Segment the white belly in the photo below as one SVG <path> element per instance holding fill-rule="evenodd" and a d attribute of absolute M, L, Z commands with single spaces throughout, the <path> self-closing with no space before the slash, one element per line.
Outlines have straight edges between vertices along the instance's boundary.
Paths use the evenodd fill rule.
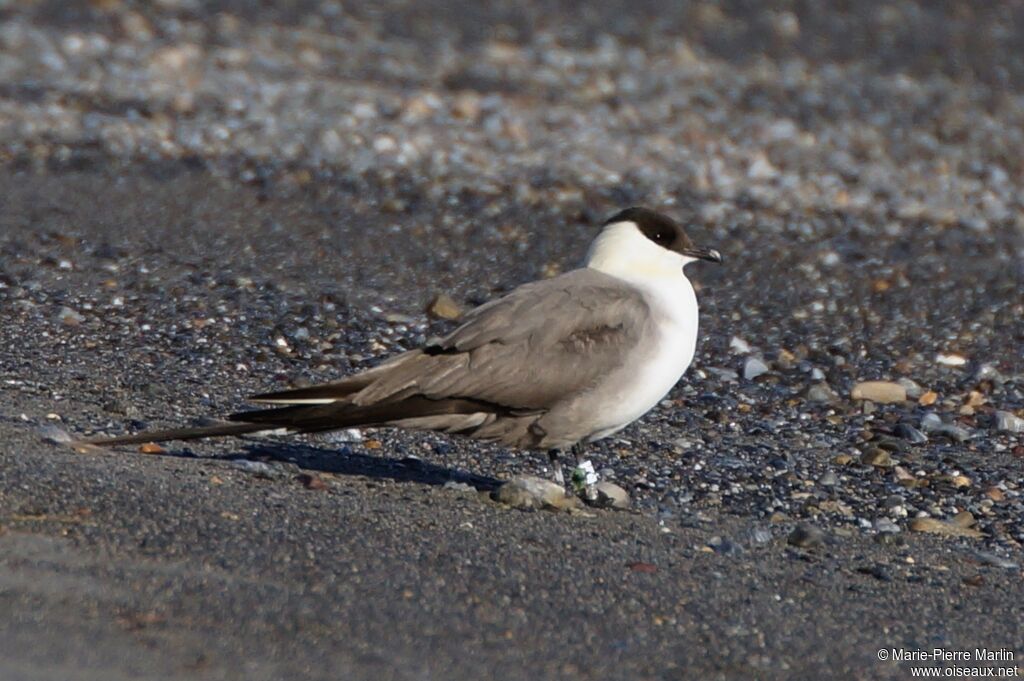
<path fill-rule="evenodd" d="M 680 275 L 677 281 L 659 283 L 658 287 L 645 287 L 645 293 L 657 322 L 658 334 L 651 344 L 638 353 L 636 362 L 629 362 L 609 382 L 601 401 L 606 405 L 598 416 L 596 428 L 586 440 L 593 441 L 617 432 L 656 406 L 668 393 L 683 375 L 694 358 L 698 326 L 698 314 L 695 294 L 688 280 Z"/>

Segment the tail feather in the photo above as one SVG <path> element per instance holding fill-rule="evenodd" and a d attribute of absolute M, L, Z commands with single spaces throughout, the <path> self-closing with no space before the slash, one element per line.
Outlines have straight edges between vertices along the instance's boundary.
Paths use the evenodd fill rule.
<path fill-rule="evenodd" d="M 312 433 L 357 426 L 383 426 L 395 421 L 446 415 L 461 415 L 479 413 L 503 413 L 508 411 L 476 400 L 456 399 L 433 400 L 418 396 L 396 402 L 361 406 L 345 402 L 336 402 L 329 404 L 304 404 L 235 413 L 226 417 L 233 422 L 206 426 L 153 431 L 109 438 L 99 438 L 80 441 L 83 445 L 106 446 L 134 444 L 238 435 L 281 428 L 300 433 Z"/>

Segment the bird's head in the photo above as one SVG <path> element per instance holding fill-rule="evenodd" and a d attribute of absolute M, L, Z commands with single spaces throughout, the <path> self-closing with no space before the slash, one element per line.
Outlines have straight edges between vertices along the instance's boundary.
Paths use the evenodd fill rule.
<path fill-rule="evenodd" d="M 722 255 L 715 249 L 695 246 L 681 226 L 669 217 L 649 209 L 640 207 L 632 207 L 621 211 L 608 219 L 604 224 L 601 232 L 591 246 L 586 265 L 607 273 L 628 278 L 644 277 L 678 276 L 682 267 L 699 260 L 722 263 Z"/>

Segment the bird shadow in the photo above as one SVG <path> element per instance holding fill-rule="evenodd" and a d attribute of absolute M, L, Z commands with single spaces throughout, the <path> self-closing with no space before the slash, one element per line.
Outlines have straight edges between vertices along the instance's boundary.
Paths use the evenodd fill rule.
<path fill-rule="evenodd" d="M 295 466 L 297 473 L 314 471 L 340 476 L 360 477 L 440 486 L 450 482 L 467 484 L 481 491 L 492 491 L 504 482 L 499 479 L 431 463 L 414 456 L 398 459 L 353 452 L 349 446 L 343 445 L 340 449 L 319 447 L 299 442 L 253 441 L 243 438 L 240 452 L 218 455 L 200 454 L 187 447 L 175 450 L 163 449 L 150 453 L 158 456 L 232 462 L 245 468 L 242 462 L 267 464 L 272 461 L 279 465 L 275 468 L 257 469 L 253 471 L 266 477 L 277 477 L 287 474 L 287 467 Z M 39 432 L 43 441 L 59 446 L 84 447 L 90 451 L 99 451 L 102 447 L 74 440 L 66 431 L 48 427 Z"/>
<path fill-rule="evenodd" d="M 242 452 L 214 457 L 202 457 L 236 462 L 245 460 L 266 463 L 273 462 L 297 467 L 297 473 L 319 472 L 339 476 L 357 477 L 440 486 L 450 482 L 467 484 L 481 491 L 492 491 L 503 483 L 500 479 L 437 465 L 412 456 L 398 459 L 354 452 L 348 445 L 336 450 L 299 443 L 253 442 L 242 445 Z M 166 455 L 196 457 L 194 453 L 174 453 L 167 450 Z"/>

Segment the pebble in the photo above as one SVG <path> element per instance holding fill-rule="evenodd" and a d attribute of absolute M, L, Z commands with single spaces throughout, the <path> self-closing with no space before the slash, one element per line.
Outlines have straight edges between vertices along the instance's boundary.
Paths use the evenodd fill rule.
<path fill-rule="evenodd" d="M 905 387 L 897 383 L 888 381 L 864 381 L 855 385 L 851 393 L 851 397 L 856 400 L 867 400 L 878 403 L 897 403 L 907 401 L 907 392 Z"/>
<path fill-rule="evenodd" d="M 937 414 L 930 412 L 923 416 L 920 423 L 921 429 L 925 432 L 933 432 L 944 425 L 942 420 Z"/>
<path fill-rule="evenodd" d="M 940 417 L 935 413 L 929 412 L 922 417 L 921 424 L 921 428 L 924 432 L 943 436 L 957 442 L 964 442 L 971 438 L 971 434 L 969 430 L 957 425 L 944 423 Z"/>
<path fill-rule="evenodd" d="M 874 524 L 874 528 L 878 533 L 892 534 L 896 534 L 900 532 L 900 528 L 892 519 L 883 517 L 876 520 Z"/>
<path fill-rule="evenodd" d="M 426 312 L 429 316 L 436 319 L 455 320 L 459 319 L 463 313 L 462 308 L 447 294 L 441 293 L 434 297 L 427 307 Z"/>
<path fill-rule="evenodd" d="M 315 434 L 315 439 L 328 443 L 342 444 L 347 443 L 356 443 L 364 441 L 363 434 L 361 430 L 357 428 L 349 428 L 340 430 L 324 432 L 325 433 Z"/>
<path fill-rule="evenodd" d="M 744 552 L 742 548 L 739 544 L 729 539 L 718 536 L 715 536 L 708 540 L 707 545 L 716 553 L 726 555 L 736 555 Z"/>
<path fill-rule="evenodd" d="M 1019 563 L 1010 560 L 989 552 L 976 551 L 972 555 L 973 558 L 983 565 L 988 565 L 1004 569 L 1016 570 L 1020 567 Z"/>
<path fill-rule="evenodd" d="M 807 390 L 805 394 L 806 399 L 810 402 L 825 403 L 834 403 L 839 401 L 839 397 L 835 391 L 825 382 L 821 382 L 811 386 Z"/>
<path fill-rule="evenodd" d="M 752 347 L 744 340 L 734 335 L 730 340 L 730 350 L 737 354 L 748 354 L 752 351 Z"/>
<path fill-rule="evenodd" d="M 745 360 L 743 368 L 743 376 L 745 380 L 751 381 L 771 370 L 759 357 L 751 356 Z"/>
<path fill-rule="evenodd" d="M 856 568 L 856 572 L 871 576 L 881 581 L 889 582 L 892 581 L 892 576 L 885 566 L 876 563 L 872 565 L 867 565 Z"/>
<path fill-rule="evenodd" d="M 76 327 L 86 321 L 86 317 L 73 309 L 69 307 L 62 307 L 58 314 L 58 319 L 63 325 L 71 327 Z"/>
<path fill-rule="evenodd" d="M 521 510 L 549 509 L 556 510 L 569 510 L 581 507 L 581 502 L 575 497 L 567 496 L 564 488 L 552 481 L 532 476 L 525 476 L 512 479 L 498 487 L 491 496 L 496 501 Z"/>
<path fill-rule="evenodd" d="M 630 496 L 626 490 L 618 485 L 609 481 L 601 480 L 594 486 L 598 496 L 592 505 L 599 507 L 619 509 L 626 509 L 630 507 L 631 503 Z"/>
<path fill-rule="evenodd" d="M 861 459 L 861 463 L 876 467 L 892 467 L 894 463 L 888 451 L 877 447 L 872 447 L 863 452 Z"/>
<path fill-rule="evenodd" d="M 946 366 L 955 367 L 959 367 L 964 365 L 967 363 L 967 359 L 959 354 L 951 353 L 948 354 L 940 353 L 935 356 L 936 363 Z"/>
<path fill-rule="evenodd" d="M 798 548 L 815 548 L 824 544 L 825 539 L 825 535 L 824 531 L 817 527 L 806 523 L 802 523 L 797 525 L 787 538 L 787 543 Z"/>
<path fill-rule="evenodd" d="M 904 423 L 900 423 L 895 427 L 894 431 L 897 436 L 914 444 L 922 444 L 928 442 L 928 437 L 920 430 L 911 425 Z"/>
<path fill-rule="evenodd" d="M 960 537 L 980 538 L 985 535 L 978 530 L 955 523 L 943 521 L 935 518 L 927 517 L 919 517 L 911 520 L 909 526 L 912 531 L 939 535 L 943 536 Z"/>
<path fill-rule="evenodd" d="M 952 424 L 943 424 L 932 432 L 944 436 L 952 440 L 958 442 L 964 442 L 970 439 L 971 435 L 970 431 L 962 427 Z"/>
<path fill-rule="evenodd" d="M 1024 418 L 1019 417 L 1010 412 L 1000 410 L 995 413 L 994 423 L 997 430 L 1002 431 L 1016 433 L 1024 432 Z"/>
<path fill-rule="evenodd" d="M 924 389 L 916 382 L 906 377 L 902 377 L 896 382 L 905 389 L 906 395 L 909 399 L 918 399 L 924 393 Z"/>
<path fill-rule="evenodd" d="M 450 480 L 444 483 L 443 488 L 444 489 L 450 490 L 462 493 L 476 493 L 476 488 L 468 483 L 454 480 Z"/>
<path fill-rule="evenodd" d="M 818 480 L 818 484 L 823 486 L 830 487 L 837 485 L 839 481 L 837 475 L 832 471 L 826 471 Z"/>
<path fill-rule="evenodd" d="M 280 469 L 265 462 L 255 461 L 244 459 L 239 459 L 231 462 L 231 466 L 263 478 L 273 479 L 281 477 L 283 473 Z"/>

